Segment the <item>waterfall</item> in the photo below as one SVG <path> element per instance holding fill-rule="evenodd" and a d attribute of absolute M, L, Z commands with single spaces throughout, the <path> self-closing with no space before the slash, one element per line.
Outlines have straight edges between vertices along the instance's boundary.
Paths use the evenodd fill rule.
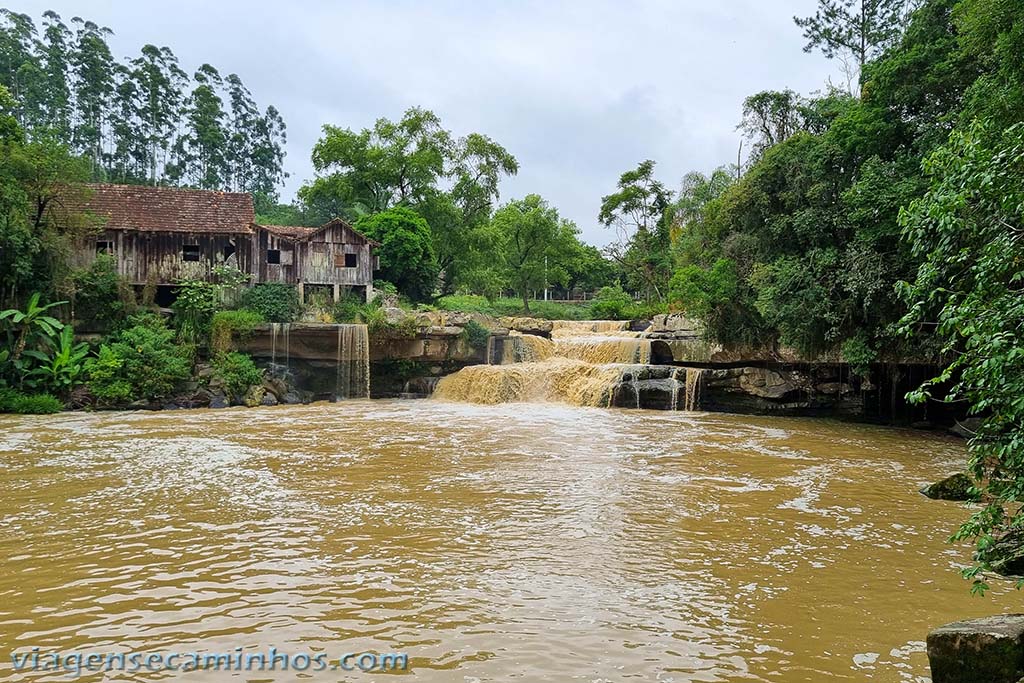
<path fill-rule="evenodd" d="M 271 323 L 271 335 L 272 353 L 271 364 L 272 372 L 276 365 L 276 357 L 277 341 L 279 329 L 279 323 Z"/>
<path fill-rule="evenodd" d="M 337 328 L 336 379 L 334 396 L 336 400 L 354 398 L 368 398 L 370 393 L 369 343 L 367 326 L 358 324 L 339 324 Z"/>
<path fill-rule="evenodd" d="M 638 366 L 650 363 L 650 341 L 626 329 L 629 323 L 617 321 L 553 321 L 551 339 L 513 332 L 506 337 L 491 340 L 488 347 L 488 365 L 470 366 L 440 380 L 434 393 L 438 398 L 489 404 L 511 402 L 555 401 L 587 406 L 610 406 L 613 400 L 615 387 L 628 380 L 640 407 Z"/>
<path fill-rule="evenodd" d="M 700 406 L 702 387 L 706 370 L 698 368 L 685 368 L 686 377 L 685 384 L 685 400 L 684 409 L 687 411 L 694 411 L 699 410 Z"/>
<path fill-rule="evenodd" d="M 271 375 L 279 376 L 285 380 L 289 379 L 290 367 L 290 323 L 271 323 L 271 356 L 270 371 Z M 278 353 L 279 339 L 283 339 L 283 351 L 284 359 L 283 366 L 278 365 Z"/>

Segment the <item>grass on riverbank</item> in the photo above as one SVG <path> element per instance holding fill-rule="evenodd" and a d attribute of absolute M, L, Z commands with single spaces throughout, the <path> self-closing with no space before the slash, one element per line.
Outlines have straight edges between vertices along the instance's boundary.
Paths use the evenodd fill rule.
<path fill-rule="evenodd" d="M 521 300 L 512 298 L 501 298 L 490 300 L 483 296 L 471 295 L 451 295 L 441 297 L 433 304 L 440 310 L 471 312 L 494 316 L 524 316 L 552 320 L 585 320 L 591 318 L 591 309 L 589 302 L 571 303 L 543 301 L 542 300 L 530 301 L 530 311 L 526 314 Z"/>

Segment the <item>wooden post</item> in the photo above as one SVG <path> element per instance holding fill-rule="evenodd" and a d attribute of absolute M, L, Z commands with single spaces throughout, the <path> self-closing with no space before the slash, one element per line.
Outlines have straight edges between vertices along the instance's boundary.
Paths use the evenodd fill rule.
<path fill-rule="evenodd" d="M 300 281 L 297 286 L 298 290 L 299 299 L 301 304 L 305 304 L 304 289 L 304 282 Z"/>
<path fill-rule="evenodd" d="M 336 303 L 340 300 L 340 287 L 339 283 L 333 283 L 333 302 Z"/>

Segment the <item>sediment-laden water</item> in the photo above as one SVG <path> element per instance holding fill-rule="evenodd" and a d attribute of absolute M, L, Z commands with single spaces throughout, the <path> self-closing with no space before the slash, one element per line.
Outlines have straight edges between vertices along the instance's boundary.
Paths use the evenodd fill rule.
<path fill-rule="evenodd" d="M 315 650 L 333 655 L 366 650 L 408 653 L 414 681 L 925 681 L 928 669 L 922 641 L 930 628 L 951 620 L 1013 609 L 1020 597 L 1003 587 L 986 599 L 972 598 L 956 571 L 969 553 L 943 541 L 965 513 L 958 504 L 925 500 L 916 489 L 957 468 L 964 454 L 961 442 L 916 432 L 811 420 L 525 405 L 481 406 L 440 401 L 352 401 L 338 404 L 184 412 L 72 414 L 36 418 L 0 417 L 0 680 L 57 680 L 53 674 L 25 675 L 11 671 L 10 650 L 149 651 Z M 296 673 L 263 673 L 232 680 L 296 680 Z M 106 680 L 154 680 L 168 674 L 108 674 Z M 195 672 L 175 680 L 224 680 L 227 673 Z M 338 680 L 327 672 L 310 679 Z"/>
<path fill-rule="evenodd" d="M 513 333 L 501 340 L 501 354 L 495 353 L 493 346 L 488 349 L 489 365 L 472 365 L 441 379 L 434 392 L 439 398 L 485 404 L 556 401 L 579 406 L 609 406 L 612 402 L 614 389 L 626 373 L 633 372 L 651 361 L 651 342 L 640 333 L 627 330 L 628 321 L 554 321 L 550 339 L 528 334 Z M 667 381 L 673 383 L 673 392 L 687 388 L 687 370 L 680 368 Z"/>

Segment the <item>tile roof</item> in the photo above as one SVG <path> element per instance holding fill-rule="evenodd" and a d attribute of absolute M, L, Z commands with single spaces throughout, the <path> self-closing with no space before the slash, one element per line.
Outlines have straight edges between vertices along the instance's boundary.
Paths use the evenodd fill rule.
<path fill-rule="evenodd" d="M 315 227 L 297 226 L 267 225 L 259 224 L 252 227 L 264 229 L 272 234 L 289 239 L 302 239 L 318 231 L 320 229 Z"/>
<path fill-rule="evenodd" d="M 250 225 L 255 217 L 251 194 L 163 187 L 103 184 L 86 184 L 87 192 L 80 197 L 69 197 L 68 201 L 76 205 L 66 207 L 76 211 L 84 211 L 107 219 L 103 227 L 109 230 L 131 230 L 149 232 L 228 233 L 251 233 Z"/>
<path fill-rule="evenodd" d="M 331 227 L 340 226 L 370 245 L 378 248 L 381 243 L 368 238 L 347 222 L 339 218 L 335 218 L 318 227 L 269 225 L 253 224 L 253 228 L 266 230 L 272 234 L 295 241 L 304 241 L 316 234 Z"/>

